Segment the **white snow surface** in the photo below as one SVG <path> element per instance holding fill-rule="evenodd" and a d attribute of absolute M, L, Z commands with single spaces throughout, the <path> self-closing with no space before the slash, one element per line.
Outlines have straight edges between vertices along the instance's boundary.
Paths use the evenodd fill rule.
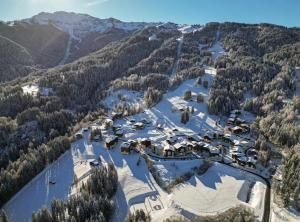
<path fill-rule="evenodd" d="M 164 161 L 157 161 L 153 164 L 160 176 L 160 180 L 165 184 L 166 184 L 182 176 L 186 173 L 191 172 L 192 168 L 194 167 L 198 167 L 202 165 L 203 161 L 198 159 L 194 159 L 196 160 L 188 160 L 184 161 L 180 160 Z"/>
<path fill-rule="evenodd" d="M 27 84 L 29 85 L 25 85 L 21 87 L 23 91 L 24 94 L 29 94 L 33 96 L 36 96 L 39 92 L 41 95 L 48 96 L 49 96 L 50 93 L 53 93 L 53 89 L 52 88 L 42 87 L 37 86 L 39 85 L 33 84 Z"/>
<path fill-rule="evenodd" d="M 108 108 L 113 108 L 123 102 L 124 102 L 127 104 L 132 106 L 142 104 L 143 102 L 143 97 L 141 93 L 136 91 L 132 91 L 123 89 L 119 89 L 121 90 L 114 91 L 109 94 L 102 103 Z"/>
<path fill-rule="evenodd" d="M 220 42 L 218 41 L 210 48 L 209 47 L 209 51 L 212 53 L 212 60 L 215 61 L 216 61 L 217 58 L 225 54 L 225 51 L 222 46 Z"/>
<path fill-rule="evenodd" d="M 220 30 L 218 30 L 216 34 L 216 40 L 214 44 L 209 49 L 209 50 L 212 54 L 212 60 L 215 61 L 216 61 L 216 59 L 220 56 L 224 55 L 225 53 L 225 51 L 221 44 L 220 40 L 219 42 L 220 34 Z"/>
<path fill-rule="evenodd" d="M 243 193 L 249 192 L 243 184 L 250 181 L 261 181 L 261 179 L 245 172 L 225 165 L 216 163 L 214 166 L 210 167 L 206 173 L 200 176 L 194 176 L 186 183 L 177 185 L 172 195 L 175 202 L 182 208 L 196 215 L 212 215 L 226 211 L 228 209 L 241 204 L 244 204 L 250 207 L 253 206 L 242 201 L 238 198 L 241 188 Z M 258 213 L 263 212 L 263 200 L 264 194 L 260 196 L 256 194 L 256 200 L 261 206 Z"/>
<path fill-rule="evenodd" d="M 200 31 L 203 27 L 199 25 L 179 25 L 179 26 L 178 30 L 182 33 L 184 34 L 188 33 L 192 33 L 198 31 Z"/>
<path fill-rule="evenodd" d="M 22 87 L 23 93 L 25 94 L 36 95 L 39 91 L 39 86 L 34 84 L 29 84 L 31 85 L 26 85 Z"/>

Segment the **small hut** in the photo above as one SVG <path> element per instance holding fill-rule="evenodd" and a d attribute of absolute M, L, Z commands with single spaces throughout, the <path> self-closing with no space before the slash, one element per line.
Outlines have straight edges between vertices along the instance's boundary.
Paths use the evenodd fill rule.
<path fill-rule="evenodd" d="M 241 127 L 237 126 L 234 127 L 230 129 L 234 134 L 239 134 L 243 133 L 243 129 Z"/>
<path fill-rule="evenodd" d="M 132 146 L 131 145 L 129 142 L 124 142 L 121 144 L 121 148 L 120 146 L 122 154 L 129 154 L 131 151 Z"/>
<path fill-rule="evenodd" d="M 90 166 L 92 167 L 96 167 L 100 166 L 100 164 L 98 160 L 94 159 L 93 159 L 89 161 Z"/>
<path fill-rule="evenodd" d="M 174 149 L 174 155 L 178 155 L 182 156 L 186 154 L 187 149 L 187 145 L 184 143 L 177 143 L 173 145 Z"/>
<path fill-rule="evenodd" d="M 150 147 L 151 145 L 151 140 L 147 138 L 143 138 L 142 140 L 141 138 L 140 144 L 144 147 Z"/>
<path fill-rule="evenodd" d="M 167 143 L 165 144 L 164 145 L 164 156 L 166 157 L 170 157 L 174 156 L 174 147 L 171 145 Z"/>
<path fill-rule="evenodd" d="M 144 123 L 142 122 L 138 122 L 133 125 L 134 127 L 134 129 L 139 130 L 140 130 L 144 128 Z"/>
<path fill-rule="evenodd" d="M 118 137 L 114 136 L 108 136 L 110 137 L 106 138 L 105 143 L 107 148 L 109 148 L 109 149 L 114 147 L 118 142 Z"/>

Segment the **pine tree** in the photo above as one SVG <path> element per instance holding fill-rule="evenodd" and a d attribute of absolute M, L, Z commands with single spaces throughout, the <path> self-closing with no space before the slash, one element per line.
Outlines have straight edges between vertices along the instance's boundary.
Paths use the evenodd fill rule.
<path fill-rule="evenodd" d="M 183 95 L 184 100 L 190 100 L 192 95 L 191 90 L 187 90 L 186 92 L 185 90 L 184 97 Z"/>
<path fill-rule="evenodd" d="M 204 98 L 202 94 L 198 94 L 197 97 L 197 102 L 199 103 L 203 103 L 204 102 Z"/>
<path fill-rule="evenodd" d="M 191 113 L 193 114 L 195 111 L 194 107 L 192 105 Z"/>

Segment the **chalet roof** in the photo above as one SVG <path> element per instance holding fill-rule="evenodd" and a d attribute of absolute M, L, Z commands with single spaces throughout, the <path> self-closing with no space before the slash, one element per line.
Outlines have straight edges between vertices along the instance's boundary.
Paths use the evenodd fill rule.
<path fill-rule="evenodd" d="M 105 119 L 105 122 L 113 122 L 113 120 L 109 118 Z"/>
<path fill-rule="evenodd" d="M 170 136 L 166 139 L 168 140 L 172 143 L 175 143 L 177 140 L 177 136 L 173 135 L 171 136 Z"/>
<path fill-rule="evenodd" d="M 83 135 L 82 132 L 79 132 L 75 133 L 75 136 L 82 136 Z"/>
<path fill-rule="evenodd" d="M 133 125 L 136 127 L 143 127 L 144 125 L 144 123 L 142 122 L 138 122 Z"/>
<path fill-rule="evenodd" d="M 177 143 L 172 146 L 176 149 L 186 148 L 187 144 L 185 143 Z"/>
<path fill-rule="evenodd" d="M 128 143 L 133 144 L 137 144 L 137 141 L 135 140 L 130 139 L 129 141 L 128 139 Z"/>
<path fill-rule="evenodd" d="M 121 144 L 121 148 L 130 148 L 131 144 L 128 142 L 124 142 Z"/>
<path fill-rule="evenodd" d="M 248 162 L 248 158 L 245 156 L 241 156 L 237 158 L 239 161 L 246 163 Z"/>
<path fill-rule="evenodd" d="M 110 136 L 106 138 L 105 141 L 107 143 L 111 143 L 116 141 L 117 139 L 118 138 L 114 136 Z"/>
<path fill-rule="evenodd" d="M 236 120 L 233 118 L 228 118 L 228 122 L 234 122 Z"/>
<path fill-rule="evenodd" d="M 164 146 L 164 151 L 169 150 L 174 151 L 174 146 L 173 146 L 169 144 L 165 143 Z"/>
<path fill-rule="evenodd" d="M 150 142 L 152 141 L 148 138 L 143 138 L 139 141 L 144 142 L 149 142 L 150 140 Z"/>
<path fill-rule="evenodd" d="M 239 126 L 236 126 L 232 128 L 233 131 L 240 130 L 241 130 L 243 129 Z"/>
<path fill-rule="evenodd" d="M 112 112 L 112 115 L 122 115 L 124 113 L 120 112 Z"/>
<path fill-rule="evenodd" d="M 231 149 L 233 150 L 231 151 L 240 152 L 242 153 L 244 150 L 245 149 L 241 149 L 243 148 L 239 146 L 235 146 Z"/>
<path fill-rule="evenodd" d="M 249 146 L 250 145 L 249 141 L 243 140 L 235 140 L 233 141 L 236 147 L 237 146 L 243 146 L 241 147 Z"/>
<path fill-rule="evenodd" d="M 211 145 L 209 145 L 208 148 L 209 148 L 209 152 L 212 154 L 219 154 L 220 152 L 221 151 L 217 148 Z"/>
<path fill-rule="evenodd" d="M 100 165 L 99 161 L 95 160 L 97 159 L 93 159 L 89 161 L 89 164 L 95 166 L 99 166 Z"/>

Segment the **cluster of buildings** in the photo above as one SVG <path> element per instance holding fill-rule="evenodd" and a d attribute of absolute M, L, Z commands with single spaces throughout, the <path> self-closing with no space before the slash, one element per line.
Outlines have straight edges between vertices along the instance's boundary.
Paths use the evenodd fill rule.
<path fill-rule="evenodd" d="M 241 117 L 241 111 L 239 110 L 235 110 L 231 111 L 231 112 L 227 122 L 227 126 L 226 129 L 230 132 L 236 134 L 248 133 L 250 130 L 249 124 L 243 119 Z"/>
<path fill-rule="evenodd" d="M 111 117 L 104 120 L 104 132 L 105 136 L 104 137 L 98 127 L 91 127 L 91 140 L 96 141 L 102 140 L 103 136 L 106 149 L 112 149 L 120 142 L 120 151 L 124 154 L 129 154 L 133 151 L 138 152 L 142 150 L 154 156 L 165 158 L 180 158 L 191 157 L 196 153 L 200 153 L 206 156 L 218 156 L 228 154 L 234 162 L 236 162 L 241 165 L 245 165 L 255 167 L 257 160 L 257 153 L 254 148 L 254 142 L 246 137 L 242 137 L 240 134 L 244 135 L 249 132 L 249 124 L 241 118 L 241 112 L 238 110 L 233 110 L 230 115 L 224 133 L 219 131 L 209 131 L 204 134 L 184 134 L 180 132 L 175 128 L 168 130 L 162 129 L 162 135 L 159 139 L 145 138 L 131 139 L 127 140 L 123 137 L 125 133 L 124 126 L 116 123 L 116 120 L 123 118 L 127 120 L 127 128 L 129 125 L 132 131 L 142 130 L 149 125 L 151 125 L 151 121 L 144 119 L 137 120 L 133 118 L 124 118 L 122 113 L 112 113 Z M 83 131 L 87 130 L 86 127 Z"/>

